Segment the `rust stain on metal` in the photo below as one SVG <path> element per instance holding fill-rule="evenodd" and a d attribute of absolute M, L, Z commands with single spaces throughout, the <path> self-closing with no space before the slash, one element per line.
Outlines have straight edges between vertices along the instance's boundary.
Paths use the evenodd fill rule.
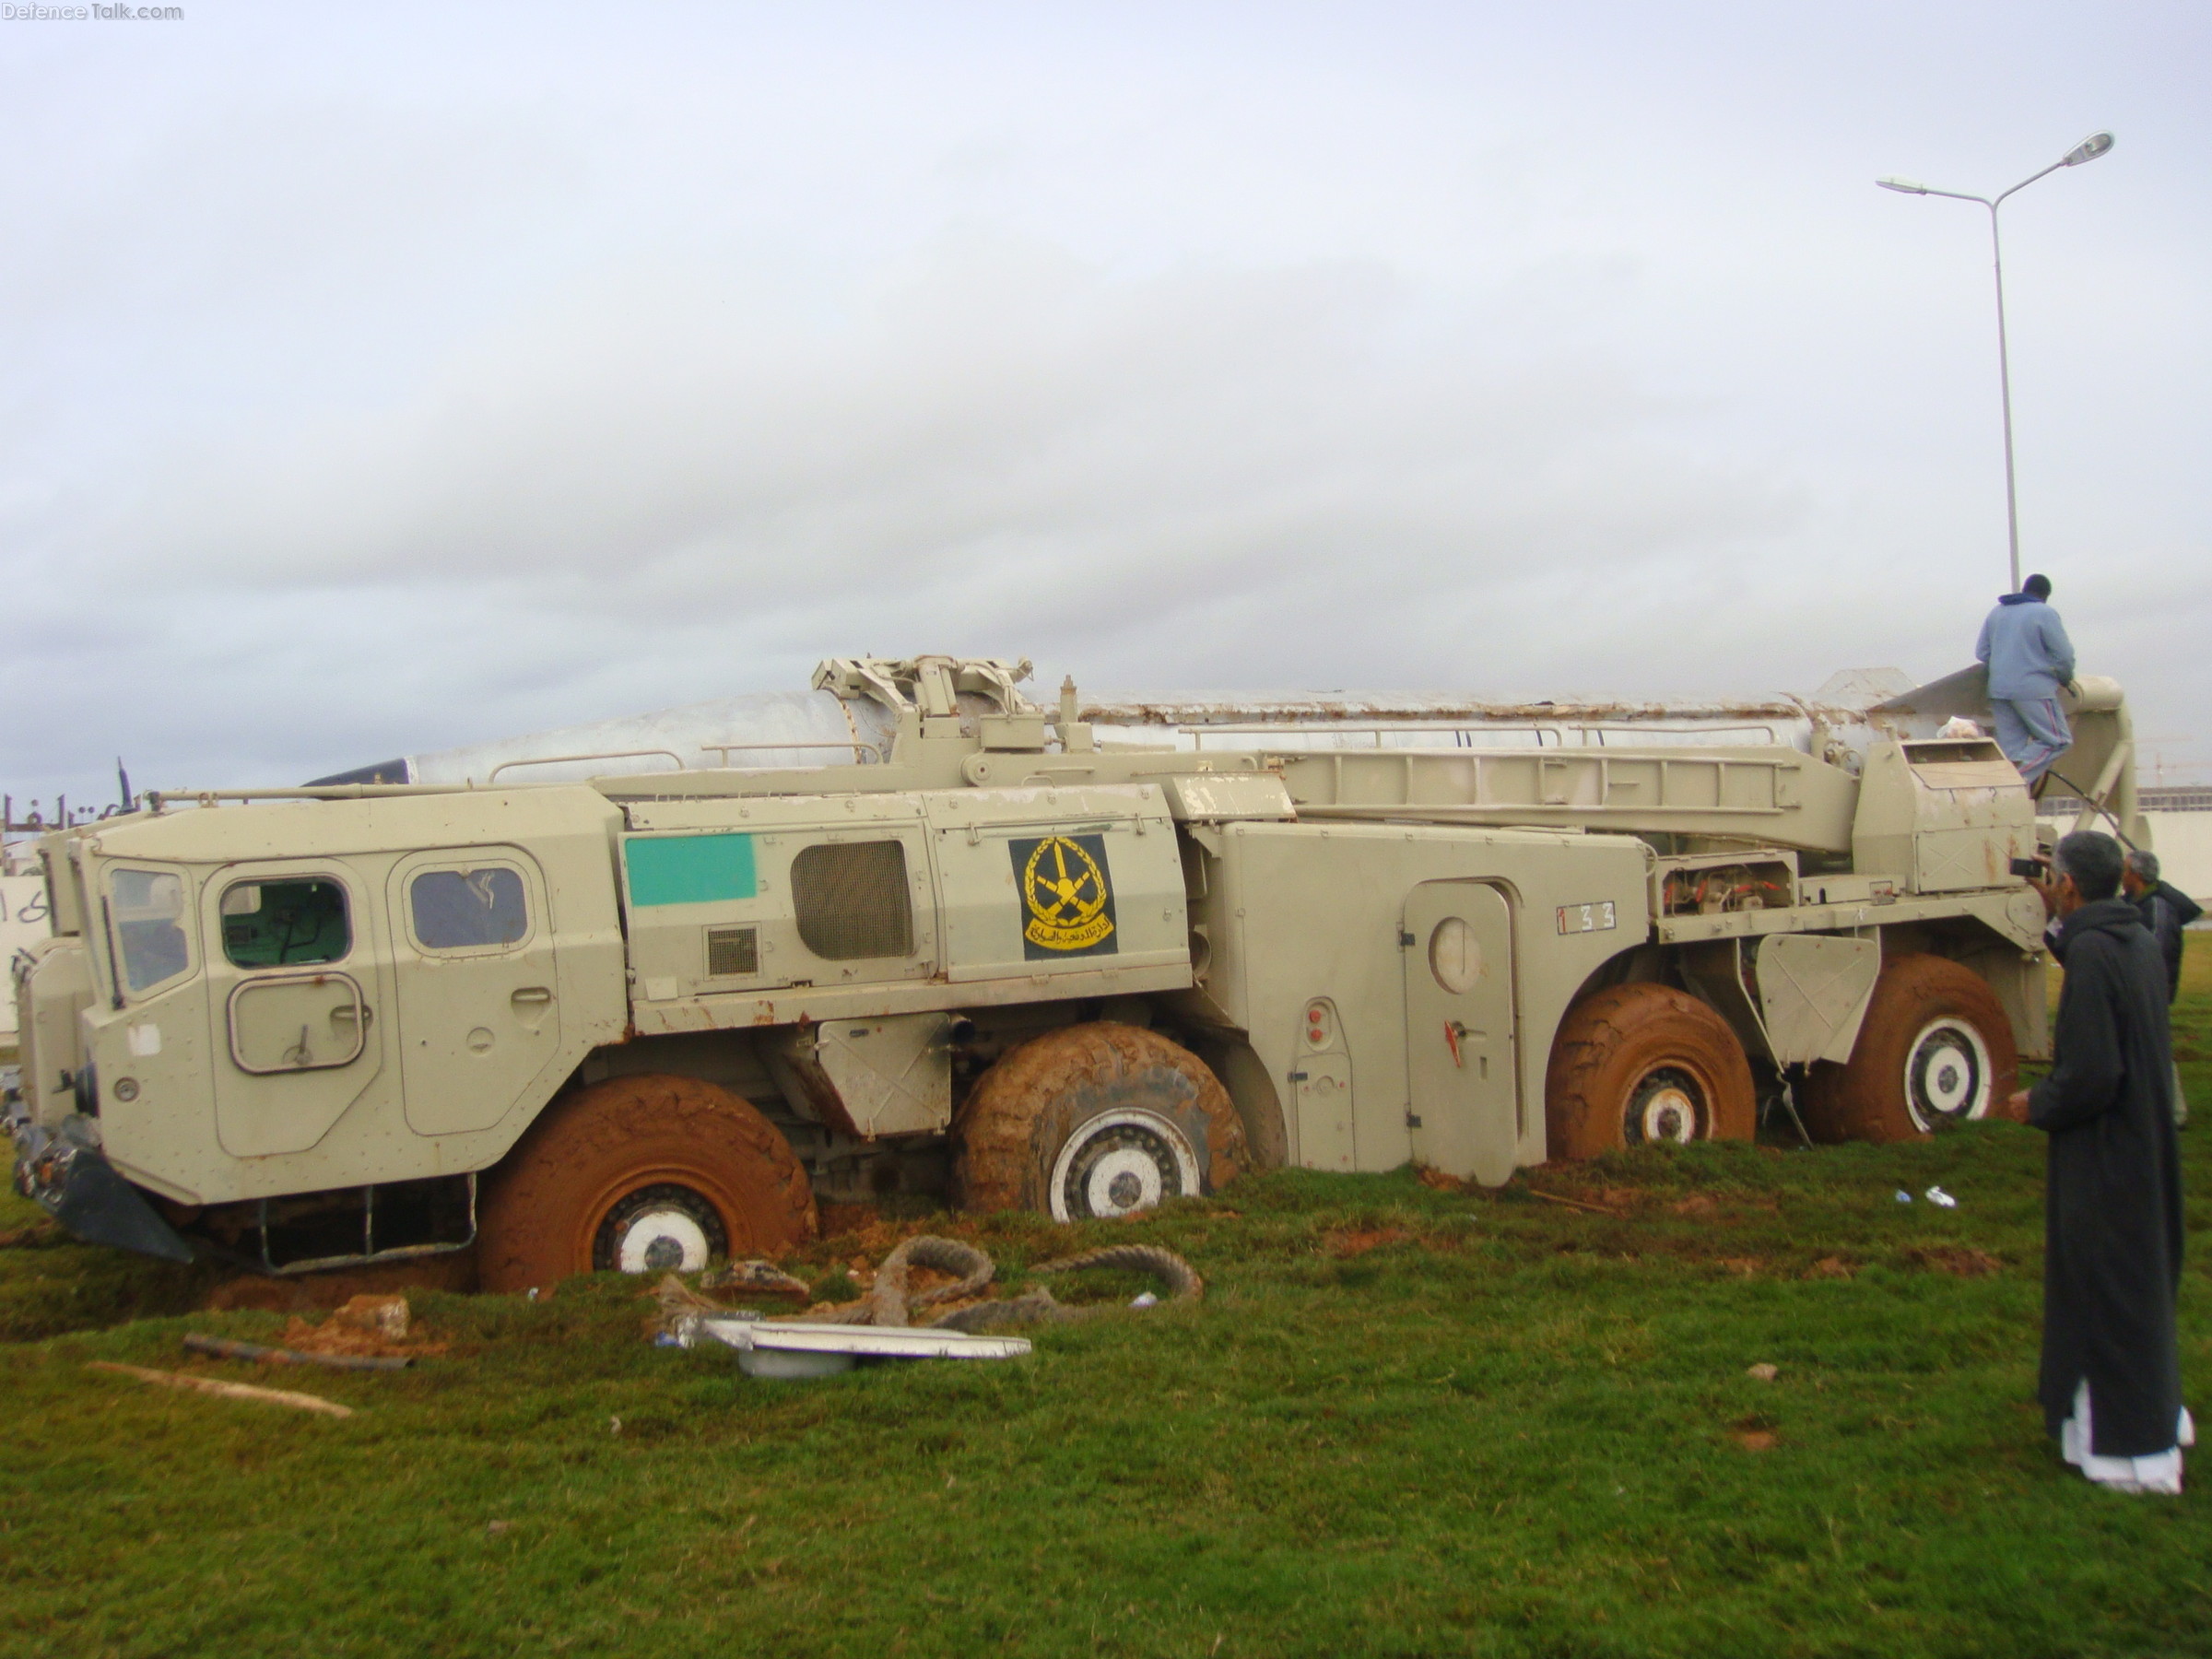
<path fill-rule="evenodd" d="M 814 1116 L 831 1130 L 855 1140 L 869 1139 L 854 1122 L 838 1092 L 818 1067 L 794 1064 L 791 1071 Z"/>

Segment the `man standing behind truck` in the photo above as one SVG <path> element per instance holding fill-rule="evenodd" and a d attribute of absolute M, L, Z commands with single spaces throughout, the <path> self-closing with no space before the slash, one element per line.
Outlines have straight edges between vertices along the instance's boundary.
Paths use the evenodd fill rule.
<path fill-rule="evenodd" d="M 2166 968 L 2169 1006 L 2177 995 L 2184 947 L 2183 931 L 2204 913 L 2193 899 L 2162 880 L 2158 855 L 2147 850 L 2132 849 L 2126 853 L 2123 881 L 2123 892 L 2139 907 L 2145 924 L 2158 943 Z M 2174 1119 L 2177 1126 L 2187 1124 L 2187 1108 L 2176 1063 L 2172 1083 Z"/>
<path fill-rule="evenodd" d="M 1976 649 L 1977 659 L 1988 666 L 1988 688 L 1999 747 L 2032 788 L 2071 743 L 2070 728 L 2056 699 L 2060 688 L 2074 680 L 2076 654 L 2058 615 L 2049 605 L 2050 579 L 2039 573 L 2029 576 L 2020 593 L 2003 595 L 1983 625 Z"/>

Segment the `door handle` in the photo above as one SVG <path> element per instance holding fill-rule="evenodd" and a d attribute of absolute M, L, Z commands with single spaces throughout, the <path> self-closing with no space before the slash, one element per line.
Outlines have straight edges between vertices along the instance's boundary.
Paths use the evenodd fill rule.
<path fill-rule="evenodd" d="M 553 994 L 548 987 L 525 987 L 515 990 L 512 994 L 511 1002 L 516 1005 L 549 1005 L 553 999 Z"/>
<path fill-rule="evenodd" d="M 1454 1020 L 1445 1020 L 1444 1025 L 1444 1035 L 1455 1065 L 1464 1068 L 1465 1061 L 1462 1046 L 1463 1040 L 1469 1040 L 1476 1043 L 1487 1043 L 1488 1032 L 1480 1030 L 1470 1030 L 1464 1023 Z M 1483 1059 L 1482 1065 L 1487 1077 L 1487 1059 Z"/>
<path fill-rule="evenodd" d="M 352 1021 L 358 1017 L 355 1005 L 347 1004 L 333 1007 L 328 1017 L 334 1021 Z M 359 1016 L 364 1026 L 373 1020 L 373 1011 L 364 1005 L 359 1008 Z"/>

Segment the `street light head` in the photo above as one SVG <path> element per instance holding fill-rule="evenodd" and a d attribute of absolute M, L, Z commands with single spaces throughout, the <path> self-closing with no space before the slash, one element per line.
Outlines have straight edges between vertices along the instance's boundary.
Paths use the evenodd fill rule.
<path fill-rule="evenodd" d="M 2108 132 L 2100 132 L 2085 139 L 2063 158 L 2063 164 L 2070 168 L 2100 157 L 2112 148 L 2115 141 L 2113 135 Z"/>
<path fill-rule="evenodd" d="M 1929 187 L 1912 181 L 1893 177 L 1888 177 L 1876 180 L 1877 186 L 1895 192 L 1923 195 L 1929 194 Z"/>

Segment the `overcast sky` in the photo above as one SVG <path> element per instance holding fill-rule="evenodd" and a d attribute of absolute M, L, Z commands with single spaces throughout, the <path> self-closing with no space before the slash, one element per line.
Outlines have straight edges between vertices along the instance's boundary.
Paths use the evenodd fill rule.
<path fill-rule="evenodd" d="M 1165 5 L 262 6 L 185 0 L 182 20 L 0 22 L 0 569 L 6 609 L 0 783 L 16 796 L 109 796 L 115 754 L 141 784 L 283 782 L 398 754 L 748 690 L 799 688 L 823 654 L 1024 653 L 1093 688 L 1425 688 L 1537 694 L 1806 691 L 1841 666 L 1895 665 L 1922 679 L 1961 666 L 2006 571 L 1987 216 L 1971 205 L 1877 191 L 1877 174 L 1994 193 L 2109 125 L 2116 150 L 2036 183 L 2005 208 L 2024 559 L 2051 574 L 2086 671 L 2118 675 L 2168 775 L 2212 776 L 2205 647 L 2211 611 L 2212 7 L 2172 6 Z"/>

